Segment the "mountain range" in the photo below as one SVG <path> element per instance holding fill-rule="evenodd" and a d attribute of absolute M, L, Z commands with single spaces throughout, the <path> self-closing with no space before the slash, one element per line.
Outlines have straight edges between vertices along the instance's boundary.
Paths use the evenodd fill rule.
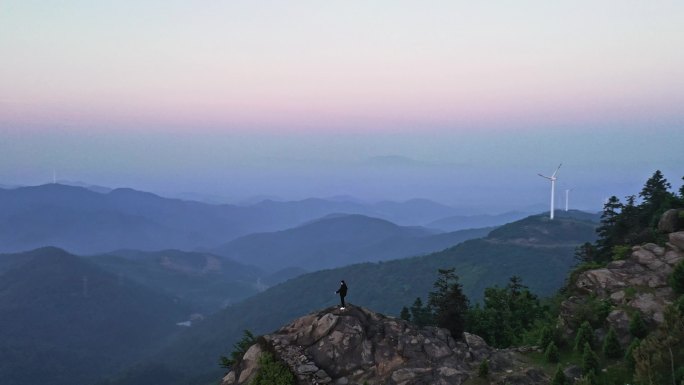
<path fill-rule="evenodd" d="M 123 188 L 96 192 L 84 187 L 55 184 L 0 190 L 0 252 L 18 252 L 46 246 L 56 246 L 78 254 L 94 254 L 123 249 L 154 251 L 170 249 L 194 250 L 215 248 L 241 236 L 259 232 L 271 232 L 291 228 L 334 213 L 358 214 L 380 218 L 405 226 L 420 225 L 459 214 L 456 209 L 430 201 L 417 199 L 404 202 L 381 202 L 373 204 L 313 198 L 290 202 L 263 201 L 249 206 L 218 205 L 160 197 L 154 194 Z M 459 227 L 450 225 L 451 229 Z"/>
<path fill-rule="evenodd" d="M 277 232 L 253 234 L 241 237 L 213 250 L 217 254 L 239 261 L 256 265 L 272 271 L 295 267 L 310 271 L 338 267 L 355 263 L 380 261 L 418 255 L 440 250 L 459 243 L 465 240 L 486 236 L 492 228 L 465 230 L 448 233 L 439 233 L 420 227 L 397 226 L 389 221 L 358 215 L 331 215 L 308 223 L 298 227 Z"/>

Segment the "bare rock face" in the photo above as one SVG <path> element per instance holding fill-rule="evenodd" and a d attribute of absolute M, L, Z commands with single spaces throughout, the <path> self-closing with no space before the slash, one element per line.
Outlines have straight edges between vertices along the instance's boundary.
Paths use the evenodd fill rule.
<path fill-rule="evenodd" d="M 623 345 L 629 342 L 629 318 L 624 309 L 630 307 L 641 312 L 646 322 L 653 324 L 663 323 L 663 311 L 675 298 L 667 281 L 675 265 L 684 259 L 684 232 L 669 233 L 669 243 L 664 247 L 653 244 L 648 244 L 633 247 L 631 255 L 627 260 L 613 261 L 603 268 L 586 271 L 580 274 L 574 285 L 578 295 L 571 297 L 562 303 L 560 321 L 566 335 L 571 335 L 573 327 L 579 326 L 574 318 L 588 296 L 593 295 L 600 299 L 609 301 L 616 309 L 611 312 L 607 318 L 610 325 L 614 327 Z"/>
<path fill-rule="evenodd" d="M 475 375 L 483 360 L 489 361 L 491 383 L 511 383 L 531 385 L 548 383 L 549 377 L 526 362 L 521 354 L 513 350 L 496 350 L 489 347 L 480 337 L 466 333 L 461 341 L 454 340 L 446 329 L 432 327 L 421 329 L 405 321 L 376 313 L 364 308 L 350 305 L 343 311 L 336 308 L 331 308 L 299 318 L 275 332 L 260 339 L 260 343 L 249 348 L 242 361 L 235 370 L 224 377 L 222 385 L 247 385 L 258 369 L 254 363 L 258 363 L 258 354 L 264 351 L 273 352 L 278 360 L 287 365 L 296 377 L 299 384 L 327 384 L 348 385 L 368 383 L 374 384 L 407 385 L 430 384 L 459 385 Z"/>

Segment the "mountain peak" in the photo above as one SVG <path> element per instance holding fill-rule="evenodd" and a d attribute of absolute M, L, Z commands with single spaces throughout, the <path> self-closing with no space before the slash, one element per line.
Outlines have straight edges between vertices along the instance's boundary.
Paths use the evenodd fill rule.
<path fill-rule="evenodd" d="M 525 384 L 545 383 L 549 379 L 537 369 L 522 369 L 519 353 L 509 351 L 499 351 L 491 348 L 478 336 L 465 332 L 461 341 L 454 340 L 446 329 L 431 327 L 420 329 L 409 322 L 380 314 L 359 306 L 350 305 L 344 310 L 332 307 L 301 317 L 271 334 L 261 337 L 246 352 L 235 368 L 224 377 L 222 385 L 237 385 L 248 384 L 256 376 L 260 369 L 259 357 L 269 352 L 294 375 L 300 384 L 360 384 L 364 383 L 417 384 L 461 384 L 470 378 L 475 377 L 477 368 L 483 360 L 489 360 L 491 376 L 503 379 L 523 378 Z"/>

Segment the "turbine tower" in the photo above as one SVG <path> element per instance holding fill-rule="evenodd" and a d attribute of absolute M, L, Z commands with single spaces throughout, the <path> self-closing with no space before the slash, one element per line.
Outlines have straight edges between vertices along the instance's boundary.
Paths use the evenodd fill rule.
<path fill-rule="evenodd" d="M 550 210 L 550 219 L 553 220 L 554 218 L 554 206 L 555 186 L 555 182 L 557 179 L 556 175 L 558 171 L 562 165 L 562 162 L 558 167 L 553 173 L 550 177 L 540 174 L 538 174 L 538 175 L 551 181 L 551 189 Z"/>
<path fill-rule="evenodd" d="M 566 189 L 565 192 L 565 211 L 567 212 L 569 208 L 569 194 L 572 189 Z"/>

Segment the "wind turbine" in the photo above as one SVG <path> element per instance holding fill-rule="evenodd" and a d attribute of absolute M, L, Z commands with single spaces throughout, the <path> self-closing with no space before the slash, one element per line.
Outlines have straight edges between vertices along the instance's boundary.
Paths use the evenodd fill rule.
<path fill-rule="evenodd" d="M 565 210 L 567 213 L 569 206 L 569 192 L 573 190 L 574 189 L 566 189 L 565 192 Z"/>
<path fill-rule="evenodd" d="M 555 182 L 557 179 L 556 175 L 558 171 L 562 165 L 562 162 L 558 167 L 553 173 L 550 177 L 543 175 L 539 173 L 538 175 L 551 181 L 551 189 L 550 210 L 550 219 L 553 220 L 554 218 L 554 206 L 555 186 Z"/>

